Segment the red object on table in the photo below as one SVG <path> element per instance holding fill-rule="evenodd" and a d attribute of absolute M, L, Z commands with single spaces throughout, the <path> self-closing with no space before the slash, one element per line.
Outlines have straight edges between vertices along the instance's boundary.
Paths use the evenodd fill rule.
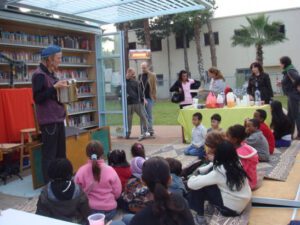
<path fill-rule="evenodd" d="M 33 109 L 32 104 L 34 103 L 33 101 L 32 88 L 12 88 L 10 89 L 0 89 L 0 143 L 13 143 L 20 142 L 21 137 L 20 130 L 22 129 L 35 127 Z"/>

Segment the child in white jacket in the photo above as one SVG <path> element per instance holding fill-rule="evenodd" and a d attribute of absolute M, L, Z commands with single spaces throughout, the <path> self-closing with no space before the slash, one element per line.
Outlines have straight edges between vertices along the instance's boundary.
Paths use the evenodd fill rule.
<path fill-rule="evenodd" d="M 214 157 L 213 162 L 199 169 L 200 175 L 190 177 L 188 181 L 188 186 L 191 190 L 189 198 L 190 207 L 197 212 L 196 222 L 200 224 L 205 224 L 204 216 L 204 202 L 208 201 L 213 205 L 225 216 L 238 216 L 247 206 L 251 198 L 251 190 L 247 179 L 247 175 L 240 162 L 234 146 L 226 140 L 217 146 Z M 211 173 L 206 172 L 212 169 Z"/>

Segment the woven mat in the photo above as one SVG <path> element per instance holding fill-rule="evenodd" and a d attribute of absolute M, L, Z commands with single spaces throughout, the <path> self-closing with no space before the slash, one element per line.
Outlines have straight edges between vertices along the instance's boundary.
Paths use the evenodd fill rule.
<path fill-rule="evenodd" d="M 259 163 L 258 166 L 258 171 L 260 172 L 264 172 L 265 174 L 265 179 L 270 179 L 280 181 L 286 181 L 287 178 L 294 164 L 296 157 L 300 150 L 300 142 L 298 141 L 293 141 L 291 146 L 289 148 L 285 148 L 275 149 L 274 153 L 270 156 L 270 161 L 266 163 Z"/>
<path fill-rule="evenodd" d="M 157 156 L 165 158 L 174 158 L 178 160 L 182 163 L 182 167 L 185 168 L 193 163 L 198 160 L 198 157 L 194 156 L 188 156 L 184 155 L 184 149 L 187 148 L 187 145 L 182 145 L 182 144 L 180 145 L 167 145 L 156 151 L 153 151 L 150 155 L 149 153 L 149 157 L 153 157 Z"/>

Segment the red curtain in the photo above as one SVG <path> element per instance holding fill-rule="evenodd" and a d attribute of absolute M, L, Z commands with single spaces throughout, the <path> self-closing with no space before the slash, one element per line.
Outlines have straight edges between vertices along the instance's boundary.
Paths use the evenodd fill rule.
<path fill-rule="evenodd" d="M 11 89 L 0 89 L 0 143 L 7 143 L 20 142 L 21 135 L 20 132 L 21 129 L 31 128 L 35 128 L 33 109 L 32 105 L 33 103 L 32 88 L 13 88 Z"/>

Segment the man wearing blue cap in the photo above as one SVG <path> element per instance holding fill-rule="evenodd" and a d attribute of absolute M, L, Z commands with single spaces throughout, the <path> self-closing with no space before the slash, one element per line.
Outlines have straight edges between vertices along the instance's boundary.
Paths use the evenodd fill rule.
<path fill-rule="evenodd" d="M 36 106 L 36 110 L 37 120 L 39 124 L 42 135 L 42 165 L 45 182 L 48 182 L 48 178 L 47 171 L 51 161 L 57 158 L 66 158 L 66 153 L 65 130 L 64 122 L 66 115 L 64 105 L 58 101 L 57 94 L 57 89 L 67 86 L 67 82 L 58 79 L 55 74 L 62 59 L 61 47 L 55 45 L 51 45 L 41 51 L 41 63 L 35 71 L 32 78 L 32 83 L 33 95 Z"/>

